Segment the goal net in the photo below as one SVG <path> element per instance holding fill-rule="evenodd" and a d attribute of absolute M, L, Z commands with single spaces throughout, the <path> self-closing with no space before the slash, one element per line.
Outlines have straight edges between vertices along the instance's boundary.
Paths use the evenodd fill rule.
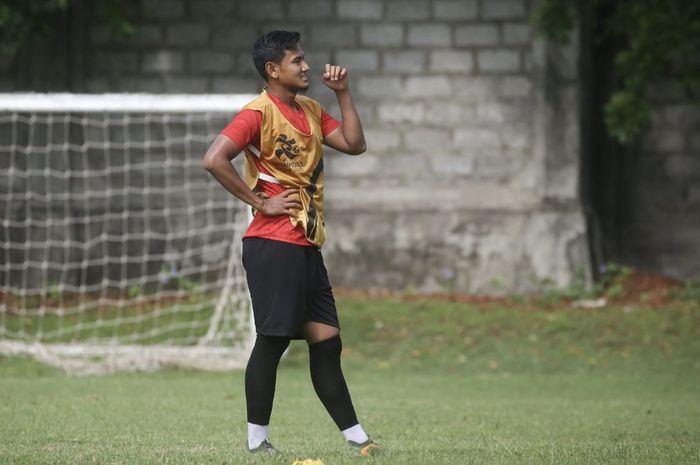
<path fill-rule="evenodd" d="M 202 168 L 202 157 L 211 142 L 239 108 L 254 97 L 250 95 L 40 94 L 2 94 L 0 104 L 0 354 L 29 354 L 44 362 L 61 367 L 73 374 L 93 374 L 125 370 L 147 370 L 165 366 L 210 369 L 229 369 L 243 366 L 252 346 L 253 334 L 249 296 L 240 262 L 240 239 L 249 219 L 245 205 L 223 190 Z"/>

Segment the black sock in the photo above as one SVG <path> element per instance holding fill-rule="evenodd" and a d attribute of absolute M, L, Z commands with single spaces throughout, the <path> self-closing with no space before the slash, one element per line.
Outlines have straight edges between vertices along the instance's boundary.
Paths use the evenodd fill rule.
<path fill-rule="evenodd" d="M 272 409 L 275 390 L 277 368 L 281 357 L 290 342 L 289 338 L 258 335 L 245 372 L 245 387 L 248 422 L 259 425 L 268 425 Z"/>
<path fill-rule="evenodd" d="M 332 338 L 309 345 L 310 365 L 311 377 L 315 391 L 335 423 L 341 431 L 358 424 L 357 418 L 341 368 L 340 359 L 342 348 L 342 343 L 339 335 Z"/>

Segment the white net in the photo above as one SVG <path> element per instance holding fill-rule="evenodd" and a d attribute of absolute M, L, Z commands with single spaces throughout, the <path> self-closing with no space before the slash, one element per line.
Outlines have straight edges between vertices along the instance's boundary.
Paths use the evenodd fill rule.
<path fill-rule="evenodd" d="M 240 95 L 197 96 L 20 94 L 0 94 L 0 353 L 26 353 L 76 374 L 153 369 L 164 366 L 228 370 L 244 365 L 253 338 L 249 297 L 240 263 L 240 238 L 249 218 L 243 204 L 222 189 L 203 169 L 200 160 L 211 142 L 237 109 L 254 96 Z"/>

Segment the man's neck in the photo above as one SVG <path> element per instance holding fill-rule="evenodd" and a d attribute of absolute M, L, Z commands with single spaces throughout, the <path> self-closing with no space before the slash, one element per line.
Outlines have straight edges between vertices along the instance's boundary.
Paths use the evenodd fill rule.
<path fill-rule="evenodd" d="M 279 86 L 269 85 L 266 88 L 268 93 L 273 95 L 291 107 L 294 107 L 296 92 L 293 92 Z"/>

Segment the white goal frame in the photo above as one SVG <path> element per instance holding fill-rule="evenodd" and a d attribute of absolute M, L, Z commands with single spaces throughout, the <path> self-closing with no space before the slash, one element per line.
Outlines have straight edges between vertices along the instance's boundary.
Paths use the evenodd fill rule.
<path fill-rule="evenodd" d="M 255 335 L 249 295 L 246 290 L 248 313 L 247 334 L 243 336 L 245 346 L 235 348 L 216 346 L 215 337 L 217 326 L 233 290 L 232 268 L 241 260 L 236 251 L 240 249 L 240 236 L 232 239 L 228 260 L 227 277 L 218 299 L 206 333 L 195 345 L 178 347 L 164 345 L 43 343 L 39 341 L 6 340 L 0 331 L 0 353 L 9 355 L 28 354 L 45 363 L 63 368 L 69 373 L 79 375 L 109 373 L 119 371 L 137 371 L 157 369 L 163 367 L 177 367 L 213 370 L 229 370 L 244 367 L 253 344 Z M 115 94 L 27 93 L 0 93 L 0 114 L 13 113 L 88 113 L 92 114 L 109 113 L 189 113 L 224 113 L 232 116 L 257 95 L 251 94 L 150 94 L 143 93 Z M 0 313 L 7 310 L 0 301 Z M 250 220 L 250 209 L 246 207 L 248 223 Z"/>

